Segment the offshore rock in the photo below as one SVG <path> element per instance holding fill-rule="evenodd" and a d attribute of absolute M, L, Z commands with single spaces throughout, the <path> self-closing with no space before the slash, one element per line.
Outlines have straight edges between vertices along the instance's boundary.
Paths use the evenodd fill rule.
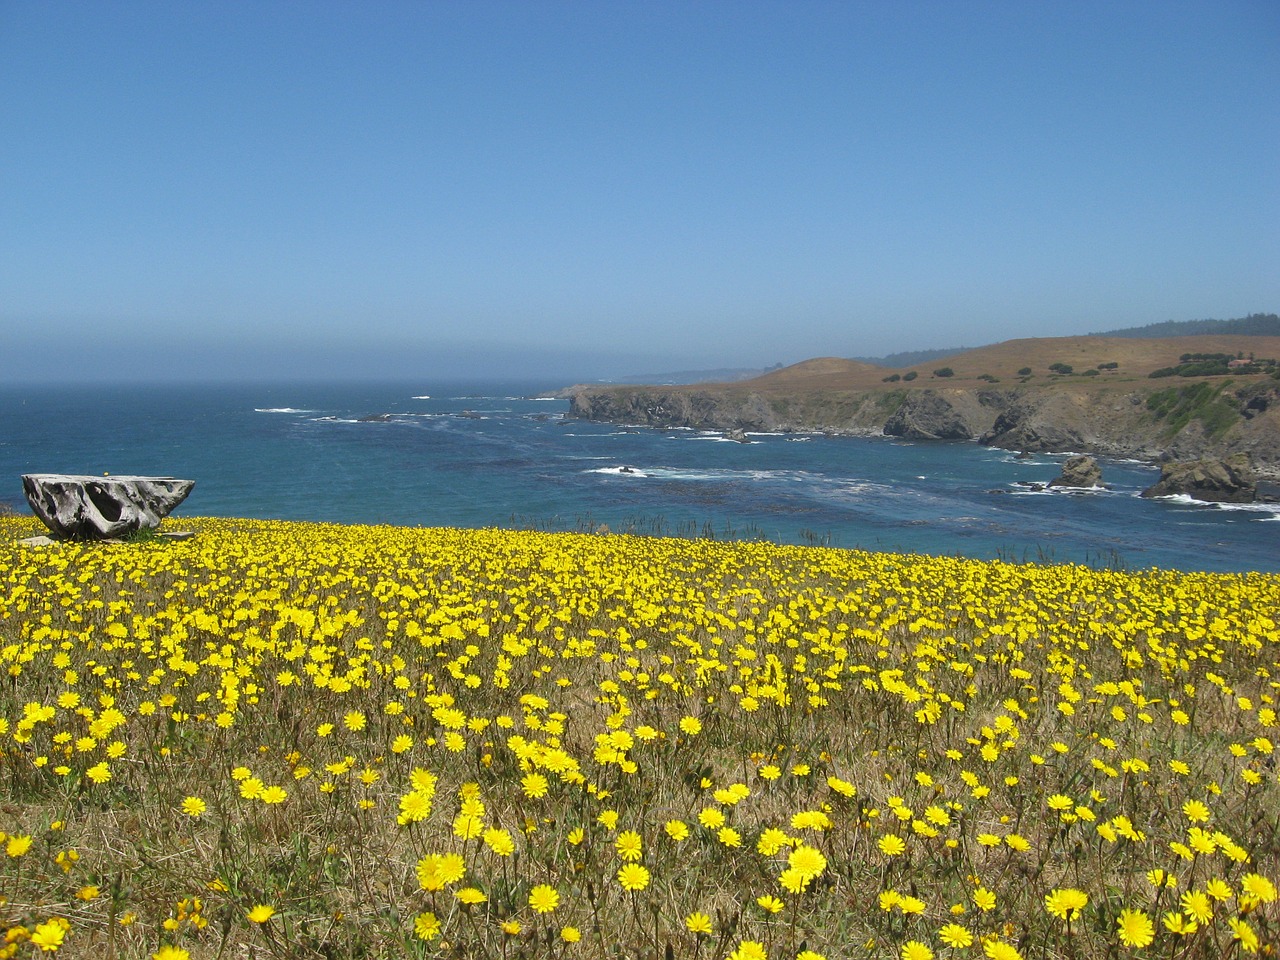
<path fill-rule="evenodd" d="M 127 536 L 144 529 L 152 529 L 188 496 L 195 481 L 164 477 L 114 476 L 105 477 L 51 474 L 30 474 L 22 477 L 25 494 L 34 513 L 57 537 L 74 540 L 98 540 Z"/>
<path fill-rule="evenodd" d="M 1050 487 L 1094 488 L 1102 485 L 1102 475 L 1100 467 L 1094 459 L 1086 455 L 1073 456 L 1064 462 L 1060 475 L 1049 483 Z"/>
<path fill-rule="evenodd" d="M 1224 459 L 1203 459 L 1195 461 L 1166 463 L 1162 466 L 1160 481 L 1140 494 L 1145 498 L 1185 495 L 1199 501 L 1233 503 L 1248 503 L 1257 500 L 1258 479 L 1247 454 L 1237 454 Z"/>

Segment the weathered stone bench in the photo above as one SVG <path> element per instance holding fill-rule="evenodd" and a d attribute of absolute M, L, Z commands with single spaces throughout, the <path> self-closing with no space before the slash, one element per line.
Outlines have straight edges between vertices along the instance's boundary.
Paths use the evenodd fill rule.
<path fill-rule="evenodd" d="M 32 510 L 57 538 L 76 540 L 98 540 L 124 537 L 145 529 L 152 529 L 188 496 L 196 482 L 168 477 L 63 475 L 59 474 L 31 474 L 22 476 L 24 491 Z"/>

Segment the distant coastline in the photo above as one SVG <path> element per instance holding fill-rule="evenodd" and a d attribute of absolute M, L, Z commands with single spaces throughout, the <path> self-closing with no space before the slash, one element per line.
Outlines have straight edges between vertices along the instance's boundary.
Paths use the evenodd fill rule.
<path fill-rule="evenodd" d="M 1246 454 L 1260 476 L 1280 480 L 1280 364 L 1280 336 L 1200 335 L 1174 338 L 1104 337 L 1037 338 L 1011 341 L 972 350 L 907 373 L 853 360 L 820 357 L 741 382 L 697 385 L 579 386 L 563 392 L 571 400 L 570 417 L 638 426 L 897 437 L 915 440 L 974 440 L 1013 451 L 1094 454 L 1156 463 Z M 1180 359 L 1213 356 L 1224 372 L 1212 376 L 1181 372 L 1219 368 Z"/>

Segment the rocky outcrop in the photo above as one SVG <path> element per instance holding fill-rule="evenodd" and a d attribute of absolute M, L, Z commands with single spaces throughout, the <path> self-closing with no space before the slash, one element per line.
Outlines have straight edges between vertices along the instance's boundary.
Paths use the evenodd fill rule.
<path fill-rule="evenodd" d="M 1060 475 L 1049 483 L 1049 487 L 1092 488 L 1102 486 L 1102 472 L 1096 461 L 1088 455 L 1077 455 L 1066 460 L 1062 466 Z"/>
<path fill-rule="evenodd" d="M 970 440 L 975 436 L 972 425 L 949 400 L 932 390 L 910 393 L 883 425 L 884 435 L 915 440 Z"/>
<path fill-rule="evenodd" d="M 31 474 L 22 476 L 24 491 L 34 513 L 57 537 L 75 540 L 99 540 L 126 536 L 145 529 L 152 529 L 188 496 L 195 482 L 166 477 L 111 476 L 105 477 L 50 474 Z"/>
<path fill-rule="evenodd" d="M 1170 462 L 1162 465 L 1160 481 L 1140 494 L 1145 498 L 1179 495 L 1185 495 L 1200 501 L 1232 503 L 1253 502 L 1257 497 L 1258 478 L 1246 455 L 1238 454 L 1225 459 L 1210 458 L 1189 462 Z"/>
<path fill-rule="evenodd" d="M 980 437 L 982 443 L 1001 448 L 1040 453 L 1059 453 L 1083 450 L 1087 444 L 1075 428 L 1060 419 L 1044 413 L 1041 398 L 1019 397 L 998 416 L 990 429 Z"/>

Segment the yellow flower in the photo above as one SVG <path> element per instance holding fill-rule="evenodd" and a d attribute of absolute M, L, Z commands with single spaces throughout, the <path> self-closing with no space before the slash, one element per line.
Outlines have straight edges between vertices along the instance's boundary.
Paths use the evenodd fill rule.
<path fill-rule="evenodd" d="M 1180 903 L 1186 915 L 1199 923 L 1207 923 L 1213 916 L 1213 905 L 1207 893 L 1203 891 L 1188 890 L 1180 897 Z"/>
<path fill-rule="evenodd" d="M 483 821 L 477 817 L 460 814 L 453 820 L 453 831 L 454 835 L 464 840 L 473 839 L 482 835 L 484 828 Z"/>
<path fill-rule="evenodd" d="M 275 910 L 271 905 L 257 904 L 246 913 L 247 919 L 253 923 L 258 924 L 263 924 L 270 920 L 275 914 Z"/>
<path fill-rule="evenodd" d="M 1060 919 L 1070 921 L 1078 918 L 1081 910 L 1085 907 L 1088 901 L 1088 897 L 1086 893 L 1077 889 L 1068 888 L 1064 889 L 1055 889 L 1045 896 L 1045 907 L 1050 914 Z"/>
<path fill-rule="evenodd" d="M 626 863 L 618 872 L 617 877 L 618 881 L 624 889 L 633 892 L 643 890 L 648 886 L 650 879 L 650 874 L 647 868 L 635 863 Z"/>
<path fill-rule="evenodd" d="M 399 804 L 400 813 L 397 818 L 397 822 L 402 825 L 419 822 L 427 818 L 432 810 L 432 800 L 431 795 L 425 792 L 415 790 L 400 797 Z"/>
<path fill-rule="evenodd" d="M 717 829 L 724 825 L 725 821 L 724 815 L 719 809 L 709 807 L 703 809 L 698 816 L 698 820 L 701 825 L 709 829 Z"/>
<path fill-rule="evenodd" d="M 32 930 L 30 938 L 31 942 L 43 952 L 56 952 L 62 944 L 70 928 L 70 924 L 65 920 L 59 917 L 55 917 L 39 924 Z"/>
<path fill-rule="evenodd" d="M 548 791 L 548 782 L 546 777 L 541 774 L 534 772 L 525 775 L 521 781 L 523 793 L 530 798 L 540 798 L 545 796 Z"/>
<path fill-rule="evenodd" d="M 27 853 L 32 843 L 32 837 L 28 835 L 16 835 L 10 837 L 6 844 L 6 854 L 11 858 L 19 858 Z"/>
<path fill-rule="evenodd" d="M 915 940 L 910 940 L 903 945 L 901 951 L 901 956 L 902 960 L 933 960 L 934 955 L 932 950 L 925 944 Z"/>
<path fill-rule="evenodd" d="M 1229 884 L 1220 878 L 1214 877 L 1207 881 L 1205 887 L 1205 892 L 1214 899 L 1220 901 L 1225 901 L 1233 898 L 1233 891 Z"/>
<path fill-rule="evenodd" d="M 704 913 L 696 912 L 689 915 L 685 918 L 685 925 L 688 930 L 696 935 L 703 936 L 709 936 L 713 931 L 712 921 L 708 915 Z"/>
<path fill-rule="evenodd" d="M 994 893 L 984 887 L 979 887 L 972 893 L 972 898 L 976 906 L 981 910 L 985 912 L 992 910 L 996 905 L 996 897 Z"/>
<path fill-rule="evenodd" d="M 1182 806 L 1182 811 L 1189 821 L 1193 823 L 1200 823 L 1207 822 L 1210 816 L 1209 808 L 1203 803 L 1197 800 L 1192 799 L 1184 802 Z"/>
<path fill-rule="evenodd" d="M 881 853 L 890 857 L 902 854 L 906 849 L 906 843 L 902 838 L 895 834 L 890 833 L 881 836 L 877 842 L 877 846 Z"/>
<path fill-rule="evenodd" d="M 1024 960 L 1023 956 L 1014 945 L 995 939 L 984 940 L 984 953 L 989 960 Z"/>
<path fill-rule="evenodd" d="M 767 952 L 763 944 L 756 941 L 745 940 L 740 942 L 736 948 L 725 960 L 767 960 Z"/>
<path fill-rule="evenodd" d="M 664 828 L 665 833 L 673 840 L 680 843 L 689 837 L 690 833 L 688 826 L 682 820 L 670 820 L 665 823 Z"/>
<path fill-rule="evenodd" d="M 757 850 L 762 856 L 771 857 L 784 847 L 790 845 L 792 839 L 783 831 L 771 827 L 763 831 L 757 842 Z"/>
<path fill-rule="evenodd" d="M 1260 946 L 1260 937 L 1245 920 L 1238 918 L 1230 918 L 1229 923 L 1233 939 L 1239 942 L 1242 951 L 1248 953 L 1257 953 Z"/>
<path fill-rule="evenodd" d="M 912 896 L 901 896 L 897 904 L 898 908 L 903 914 L 912 915 L 922 914 L 926 908 L 926 903 L 919 898 Z"/>
<path fill-rule="evenodd" d="M 483 832 L 483 841 L 490 850 L 499 856 L 511 856 L 515 847 L 514 840 L 511 834 L 504 829 L 490 827 Z"/>
<path fill-rule="evenodd" d="M 151 960 L 190 960 L 190 954 L 186 949 L 171 945 L 165 945 L 151 955 Z"/>
<path fill-rule="evenodd" d="M 1200 927 L 1195 920 L 1178 911 L 1167 911 L 1162 918 L 1162 924 L 1169 931 L 1179 936 L 1187 936 L 1197 931 Z"/>
<path fill-rule="evenodd" d="M 200 817 L 207 809 L 205 802 L 201 798 L 194 796 L 188 796 L 182 801 L 181 808 L 182 812 L 186 815 L 195 818 Z"/>
<path fill-rule="evenodd" d="M 782 871 L 779 881 L 784 890 L 790 893 L 801 893 L 807 889 L 812 878 L 793 868 L 789 867 Z"/>
<path fill-rule="evenodd" d="M 680 730 L 688 736 L 694 736 L 701 732 L 702 726 L 700 722 L 697 718 L 690 716 L 685 716 L 680 720 L 678 725 Z"/>
<path fill-rule="evenodd" d="M 416 869 L 417 876 L 422 889 L 429 891 L 438 891 L 462 879 L 465 874 L 465 863 L 459 854 L 429 854 L 418 861 Z"/>
<path fill-rule="evenodd" d="M 793 849 L 789 855 L 788 860 L 789 867 L 804 876 L 811 879 L 820 876 L 827 866 L 827 859 L 820 851 L 811 846 L 800 844 Z"/>
<path fill-rule="evenodd" d="M 440 934 L 442 927 L 441 923 L 434 913 L 425 910 L 414 918 L 414 930 L 415 936 L 424 941 L 429 941 L 435 938 Z"/>
<path fill-rule="evenodd" d="M 1249 873 L 1242 877 L 1240 883 L 1243 894 L 1261 902 L 1269 903 L 1277 899 L 1277 890 L 1275 884 L 1268 878 L 1256 873 Z"/>
<path fill-rule="evenodd" d="M 968 948 L 974 942 L 972 934 L 963 926 L 953 923 L 947 923 L 938 932 L 938 937 L 946 946 L 958 949 Z"/>
<path fill-rule="evenodd" d="M 566 943 L 576 943 L 580 941 L 581 937 L 581 932 L 577 927 L 571 926 L 564 926 L 560 932 L 560 939 Z"/>
<path fill-rule="evenodd" d="M 636 861 L 642 858 L 642 838 L 636 831 L 623 831 L 616 836 L 615 843 L 616 850 L 622 859 L 628 861 Z"/>
<path fill-rule="evenodd" d="M 538 914 L 549 913 L 555 910 L 559 902 L 559 892 L 553 887 L 546 884 L 540 884 L 531 889 L 528 900 L 530 907 Z"/>
<path fill-rule="evenodd" d="M 1121 942 L 1127 946 L 1142 948 L 1150 944 L 1154 938 L 1154 927 L 1151 920 L 1142 910 L 1127 908 L 1122 910 L 1117 920 L 1118 931 Z"/>
<path fill-rule="evenodd" d="M 757 898 L 756 902 L 766 913 L 775 914 L 780 912 L 785 908 L 785 903 L 780 899 L 772 895 L 764 895 Z"/>

